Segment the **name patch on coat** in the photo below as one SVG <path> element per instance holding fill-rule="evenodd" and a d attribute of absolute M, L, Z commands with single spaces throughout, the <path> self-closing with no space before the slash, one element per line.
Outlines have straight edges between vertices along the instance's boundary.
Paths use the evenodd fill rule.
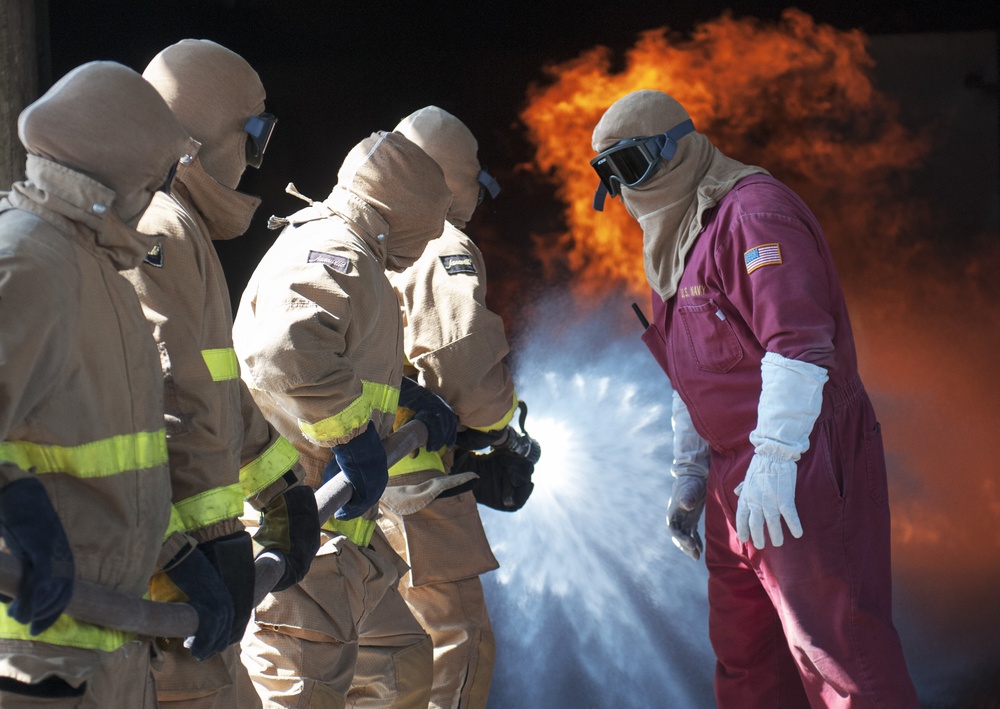
<path fill-rule="evenodd" d="M 748 274 L 764 266 L 773 265 L 778 265 L 782 263 L 782 258 L 779 245 L 775 243 L 757 246 L 745 252 L 744 257 L 746 269 Z"/>
<path fill-rule="evenodd" d="M 345 256 L 335 255 L 310 250 L 308 257 L 308 263 L 321 263 L 330 267 L 336 271 L 344 274 L 348 273 L 350 262 Z"/>
<path fill-rule="evenodd" d="M 148 253 L 144 259 L 144 262 L 157 268 L 163 268 L 164 264 L 163 259 L 163 255 L 162 244 L 157 244 Z"/>
<path fill-rule="evenodd" d="M 457 255 L 448 255 L 440 256 L 440 259 L 446 271 L 451 275 L 455 275 L 461 273 L 469 273 L 473 274 L 477 273 L 475 266 L 470 256 L 463 254 Z"/>

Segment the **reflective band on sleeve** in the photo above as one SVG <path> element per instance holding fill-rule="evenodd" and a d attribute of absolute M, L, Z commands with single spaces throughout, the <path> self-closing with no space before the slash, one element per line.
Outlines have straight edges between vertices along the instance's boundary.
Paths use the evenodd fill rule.
<path fill-rule="evenodd" d="M 183 520 L 175 505 L 171 504 L 170 516 L 166 531 L 163 538 L 165 543 L 174 533 L 180 533 L 185 532 Z"/>
<path fill-rule="evenodd" d="M 429 452 L 422 447 L 417 450 L 416 456 L 405 456 L 388 470 L 390 477 L 416 472 L 421 472 L 430 470 L 434 470 L 444 473 L 446 472 L 444 466 L 441 456 L 438 452 Z"/>
<path fill-rule="evenodd" d="M 519 401 L 515 392 L 513 396 L 513 404 L 506 414 L 497 422 L 487 427 L 468 427 L 476 430 L 488 432 L 499 430 L 503 428 L 509 424 L 518 408 Z"/>
<path fill-rule="evenodd" d="M 132 639 L 135 635 L 123 631 L 78 621 L 66 615 L 61 615 L 52 626 L 37 635 L 30 635 L 28 626 L 19 623 L 7 615 L 7 603 L 3 603 L 4 608 L 0 612 L 0 638 L 49 643 L 55 645 L 110 652 L 114 652 Z"/>
<path fill-rule="evenodd" d="M 360 517 L 346 521 L 340 521 L 331 517 L 323 526 L 323 529 L 332 532 L 342 534 L 359 547 L 367 547 L 373 535 L 375 527 L 375 522 Z"/>
<path fill-rule="evenodd" d="M 182 531 L 190 532 L 227 519 L 239 518 L 243 511 L 243 489 L 240 483 L 214 488 L 174 503 L 173 507 L 180 518 L 182 526 Z M 172 509 L 170 528 L 174 522 Z"/>
<path fill-rule="evenodd" d="M 239 378 L 239 367 L 236 354 L 233 348 L 222 348 L 220 349 L 210 349 L 202 351 L 202 356 L 209 370 L 213 380 L 217 382 L 223 381 L 227 381 Z"/>
<path fill-rule="evenodd" d="M 64 473 L 80 478 L 108 477 L 126 472 L 150 468 L 167 463 L 168 457 L 165 430 L 120 435 L 71 447 L 44 445 L 26 441 L 7 441 L 0 444 L 0 460 L 10 461 L 25 470 L 34 467 L 37 473 Z"/>
<path fill-rule="evenodd" d="M 370 417 L 372 412 L 395 413 L 399 396 L 398 388 L 387 385 L 364 381 L 362 395 L 337 414 L 312 424 L 299 419 L 299 427 L 305 436 L 321 444 L 325 442 L 342 438 L 363 425 Z"/>
<path fill-rule="evenodd" d="M 244 498 L 252 497 L 270 485 L 292 468 L 299 458 L 299 453 L 289 441 L 283 437 L 278 439 L 259 456 L 240 468 L 240 481 Z"/>

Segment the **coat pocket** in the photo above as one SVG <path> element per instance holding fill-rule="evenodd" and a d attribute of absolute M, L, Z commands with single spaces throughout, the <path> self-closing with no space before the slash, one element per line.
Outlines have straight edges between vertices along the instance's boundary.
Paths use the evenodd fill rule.
<path fill-rule="evenodd" d="M 406 547 L 406 554 L 411 572 L 411 583 L 414 587 L 435 583 L 445 583 L 473 577 L 500 567 L 490 548 L 474 497 L 471 493 L 463 493 L 455 496 L 439 498 L 415 513 L 398 517 L 394 521 Z"/>

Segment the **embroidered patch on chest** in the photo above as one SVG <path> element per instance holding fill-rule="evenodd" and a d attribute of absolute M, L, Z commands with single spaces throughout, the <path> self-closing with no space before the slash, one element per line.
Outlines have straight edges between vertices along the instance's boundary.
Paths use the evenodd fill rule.
<path fill-rule="evenodd" d="M 308 257 L 308 263 L 320 263 L 328 266 L 336 271 L 344 274 L 348 273 L 350 266 L 350 260 L 344 256 L 328 254 L 323 252 L 319 252 L 310 250 Z"/>
<path fill-rule="evenodd" d="M 164 264 L 163 259 L 163 255 L 162 244 L 157 244 L 148 253 L 144 259 L 144 262 L 157 268 L 163 268 Z"/>
<path fill-rule="evenodd" d="M 773 243 L 757 246 L 745 252 L 744 259 L 747 273 L 749 274 L 764 266 L 773 265 L 778 265 L 782 263 L 782 258 L 779 244 Z"/>
<path fill-rule="evenodd" d="M 451 275 L 455 275 L 461 273 L 469 273 L 474 274 L 478 272 L 470 256 L 463 254 L 457 255 L 446 255 L 439 257 L 446 271 Z"/>

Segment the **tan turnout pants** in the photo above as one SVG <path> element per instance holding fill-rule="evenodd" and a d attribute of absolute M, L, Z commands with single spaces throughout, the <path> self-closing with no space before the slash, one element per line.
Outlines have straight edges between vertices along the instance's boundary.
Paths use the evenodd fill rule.
<path fill-rule="evenodd" d="M 243 641 L 243 661 L 266 709 L 280 707 L 318 709 L 361 707 L 368 709 L 425 709 L 428 705 L 432 676 L 432 643 L 399 594 L 397 586 L 405 566 L 376 528 L 370 547 L 359 548 L 342 536 L 323 531 L 323 543 L 306 578 L 300 584 L 266 598 L 258 608 Z"/>
<path fill-rule="evenodd" d="M 5 640 L 0 642 L 0 674 L 27 683 L 37 682 L 52 674 L 75 686 L 87 683 L 83 697 L 47 698 L 25 696 L 12 691 L 0 691 L 0 709 L 107 709 L 111 707 L 127 707 L 131 709 L 156 709 L 156 690 L 150 665 L 152 648 L 150 642 L 136 639 L 127 643 L 114 652 L 106 652 L 59 646 L 38 642 Z"/>
<path fill-rule="evenodd" d="M 419 510 L 400 515 L 384 504 L 378 524 L 395 550 L 405 559 L 412 569 L 402 577 L 399 589 L 414 615 L 431 636 L 434 646 L 434 682 L 429 706 L 435 709 L 483 709 L 486 705 L 493 672 L 495 644 L 479 575 L 499 567 L 485 534 L 474 497 L 470 491 L 458 495 L 437 498 Z M 390 485 L 416 485 L 439 472 L 405 474 L 391 478 Z"/>
<path fill-rule="evenodd" d="M 157 697 L 160 706 L 168 706 L 172 709 L 260 709 L 262 705 L 247 671 L 241 661 L 239 644 L 230 645 L 222 652 L 202 661 L 197 661 L 183 645 L 182 639 L 159 640 L 159 647 L 162 652 L 162 661 L 154 664 L 154 676 L 156 681 Z"/>

